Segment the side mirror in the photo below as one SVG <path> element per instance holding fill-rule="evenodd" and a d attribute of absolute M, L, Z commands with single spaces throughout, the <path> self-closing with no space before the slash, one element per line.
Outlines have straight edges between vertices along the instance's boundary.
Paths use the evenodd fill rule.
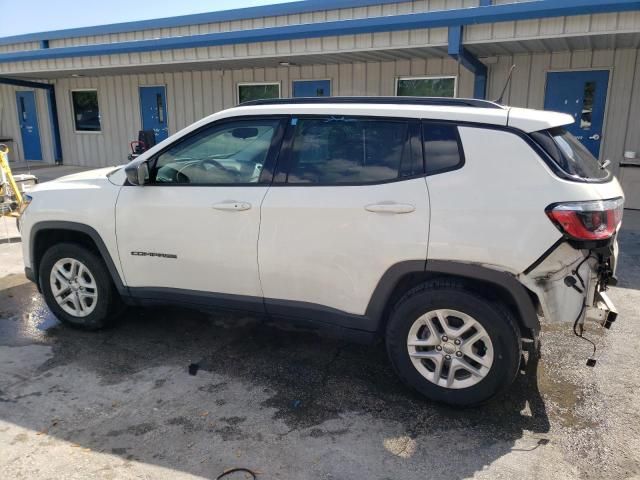
<path fill-rule="evenodd" d="M 146 183 L 149 183 L 149 171 L 147 162 L 143 162 L 136 164 L 132 165 L 125 168 L 126 175 L 129 183 L 133 185 L 142 186 Z"/>

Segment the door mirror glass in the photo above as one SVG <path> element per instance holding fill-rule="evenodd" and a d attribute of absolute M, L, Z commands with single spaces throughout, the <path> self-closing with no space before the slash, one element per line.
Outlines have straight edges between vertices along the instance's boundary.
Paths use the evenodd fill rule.
<path fill-rule="evenodd" d="M 132 165 L 125 168 L 125 170 L 129 183 L 133 185 L 142 186 L 149 182 L 149 171 L 147 162 L 143 162 L 141 163 Z"/>

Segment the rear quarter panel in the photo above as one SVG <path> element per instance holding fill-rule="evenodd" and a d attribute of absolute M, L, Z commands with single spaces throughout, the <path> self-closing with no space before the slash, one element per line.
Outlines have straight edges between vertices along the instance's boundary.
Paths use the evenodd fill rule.
<path fill-rule="evenodd" d="M 461 169 L 427 177 L 431 206 L 431 218 L 429 248 L 429 259 L 450 260 L 483 264 L 516 274 L 526 269 L 562 236 L 546 215 L 545 208 L 554 202 L 589 200 L 617 197 L 623 194 L 616 179 L 604 184 L 592 184 L 563 180 L 556 176 L 525 140 L 515 133 L 496 129 L 464 126 L 459 128 L 465 154 L 465 164 Z"/>

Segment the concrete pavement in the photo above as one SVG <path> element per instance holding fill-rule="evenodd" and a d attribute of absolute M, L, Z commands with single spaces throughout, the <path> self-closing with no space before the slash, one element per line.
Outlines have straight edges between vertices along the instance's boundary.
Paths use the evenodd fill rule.
<path fill-rule="evenodd" d="M 612 330 L 591 333 L 599 348 L 599 364 L 593 369 L 584 366 L 591 347 L 572 335 L 570 325 L 546 326 L 542 333 L 542 361 L 532 362 L 505 396 L 477 409 L 456 410 L 427 402 L 402 385 L 393 374 L 383 347 L 355 345 L 287 327 L 274 328 L 250 316 L 200 313 L 182 309 L 130 309 L 115 328 L 91 334 L 62 327 L 45 306 L 36 288 L 23 277 L 19 242 L 11 226 L 0 220 L 0 470 L 5 478 L 125 478 L 181 479 L 214 478 L 226 468 L 243 465 L 259 472 L 258 479 L 553 479 L 640 478 L 640 376 L 637 347 L 640 343 L 640 213 L 628 212 L 621 237 L 620 284 L 610 292 L 621 313 Z M 202 367 L 195 377 L 187 374 L 187 365 L 196 362 Z M 229 479 L 246 478 L 242 473 Z"/>

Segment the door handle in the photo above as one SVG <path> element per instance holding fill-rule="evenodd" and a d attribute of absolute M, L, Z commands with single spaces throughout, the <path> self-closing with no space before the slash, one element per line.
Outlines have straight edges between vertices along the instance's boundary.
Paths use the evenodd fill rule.
<path fill-rule="evenodd" d="M 600 140 L 600 136 L 599 134 L 595 134 L 591 136 L 588 138 L 591 140 Z"/>
<path fill-rule="evenodd" d="M 415 206 L 410 204 L 404 204 L 392 202 L 382 202 L 382 203 L 366 205 L 365 210 L 375 213 L 380 213 L 403 214 L 410 213 L 415 211 Z"/>
<path fill-rule="evenodd" d="M 245 202 L 230 200 L 231 201 L 226 201 L 215 204 L 211 207 L 217 210 L 226 211 L 245 211 L 251 209 L 251 203 Z"/>

